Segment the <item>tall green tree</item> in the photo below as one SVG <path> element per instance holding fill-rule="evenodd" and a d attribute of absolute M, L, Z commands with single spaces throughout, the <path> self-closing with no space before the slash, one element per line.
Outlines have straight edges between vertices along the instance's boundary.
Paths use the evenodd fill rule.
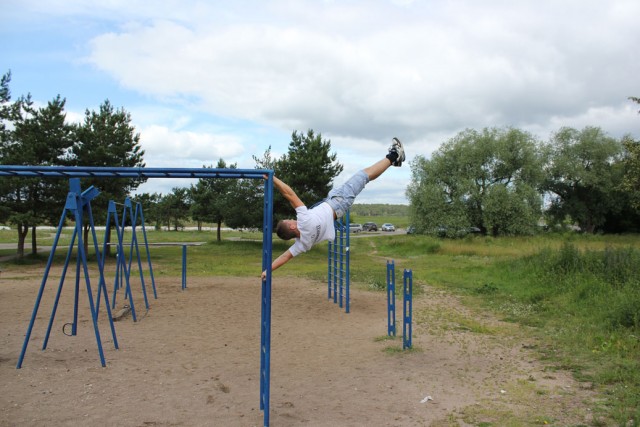
<path fill-rule="evenodd" d="M 640 210 L 640 141 L 635 139 L 630 135 L 626 135 L 623 139 L 622 143 L 626 151 L 624 162 L 625 169 L 623 181 L 621 186 L 624 191 L 629 194 L 632 206 L 637 210 Z M 630 97 L 629 99 L 639 104 L 640 104 L 640 97 Z"/>
<path fill-rule="evenodd" d="M 184 226 L 184 222 L 188 220 L 191 202 L 189 189 L 185 188 L 174 187 L 171 193 L 163 195 L 158 205 L 161 213 L 161 222 L 166 225 L 167 229 L 172 229 L 176 231 Z"/>
<path fill-rule="evenodd" d="M 208 222 L 216 224 L 217 232 L 217 241 L 221 241 L 221 230 L 222 224 L 228 216 L 228 209 L 237 186 L 238 182 L 236 179 L 222 178 L 214 179 L 200 179 L 196 184 L 191 186 L 191 196 L 193 203 L 191 207 L 191 215 L 193 219 L 199 222 Z M 227 165 L 223 159 L 219 159 L 216 169 L 237 169 L 237 164 Z M 204 168 L 214 168 L 210 166 Z"/>
<path fill-rule="evenodd" d="M 556 221 L 564 221 L 568 218 L 576 222 L 583 231 L 592 233 L 602 228 L 606 221 L 607 217 L 621 208 L 620 201 L 621 196 L 617 190 L 622 179 L 622 171 L 619 166 L 623 156 L 623 147 L 620 141 L 608 136 L 599 127 L 586 127 L 581 130 L 565 127 L 554 134 L 549 145 L 550 159 L 547 169 L 547 179 L 544 186 L 549 193 L 551 203 L 548 213 Z"/>
<path fill-rule="evenodd" d="M 541 197 L 538 190 L 542 180 L 543 153 L 537 140 L 529 133 L 513 128 L 486 128 L 481 131 L 467 130 L 461 132 L 440 147 L 429 160 L 418 155 L 412 164 L 412 180 L 407 190 L 412 222 L 419 232 L 440 232 L 452 237 L 471 227 L 477 227 L 484 233 L 495 235 L 514 234 L 529 234 L 533 232 L 541 215 Z"/>
<path fill-rule="evenodd" d="M 38 109 L 34 108 L 29 95 L 18 100 L 18 113 L 14 119 L 10 138 L 3 141 L 2 149 L 3 155 L 3 163 L 17 165 L 39 165 L 46 166 L 67 164 L 69 160 L 70 148 L 72 144 L 72 127 L 66 123 L 65 100 L 58 96 L 43 107 Z M 43 223 L 57 224 L 68 190 L 68 184 L 62 180 L 44 180 L 29 178 L 12 178 L 3 180 L 2 189 L 4 206 L 10 210 L 8 221 L 16 225 L 18 233 L 18 257 L 24 256 L 24 242 L 30 228 L 32 232 L 32 253 L 37 253 L 37 241 L 36 226 Z"/>
<path fill-rule="evenodd" d="M 140 144 L 140 136 L 131 123 L 131 115 L 123 109 L 115 109 L 107 99 L 99 108 L 98 112 L 86 110 L 83 123 L 76 128 L 75 135 L 75 142 L 72 150 L 74 165 L 104 167 L 145 167 L 143 159 L 144 153 Z M 99 178 L 82 178 L 82 189 L 92 186 L 100 190 L 100 194 L 92 203 L 94 219 L 98 224 L 100 218 L 105 218 L 109 199 L 121 203 L 146 179 L 128 178 L 107 179 Z M 87 244 L 88 230 L 86 223 L 84 229 L 85 244 Z"/>
<path fill-rule="evenodd" d="M 293 189 L 305 205 L 310 206 L 326 197 L 332 185 L 333 181 L 343 170 L 343 165 L 338 162 L 336 153 L 331 153 L 331 144 L 330 140 L 323 139 L 321 133 L 316 134 L 313 130 L 309 129 L 306 134 L 293 132 L 288 148 L 288 152 L 279 159 L 275 165 L 276 174 Z M 290 206 L 278 193 L 275 204 L 276 219 L 290 218 L 292 214 Z"/>

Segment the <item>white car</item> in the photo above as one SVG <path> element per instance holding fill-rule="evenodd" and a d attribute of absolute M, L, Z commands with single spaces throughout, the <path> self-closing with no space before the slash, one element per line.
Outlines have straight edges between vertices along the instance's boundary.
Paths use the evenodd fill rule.
<path fill-rule="evenodd" d="M 387 223 L 383 223 L 381 227 L 381 231 L 395 231 L 395 228 L 393 224 Z"/>
<path fill-rule="evenodd" d="M 349 229 L 351 233 L 358 233 L 363 231 L 363 228 L 361 224 L 354 223 L 350 223 L 352 224 L 349 224 Z"/>

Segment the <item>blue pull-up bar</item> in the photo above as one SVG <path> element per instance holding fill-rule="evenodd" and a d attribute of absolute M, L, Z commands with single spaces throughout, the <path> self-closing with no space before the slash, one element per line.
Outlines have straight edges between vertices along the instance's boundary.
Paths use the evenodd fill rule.
<path fill-rule="evenodd" d="M 92 177 L 101 178 L 196 178 L 209 179 L 213 178 L 248 179 L 262 179 L 266 176 L 264 191 L 263 241 L 262 271 L 266 271 L 266 278 L 262 283 L 261 332 L 260 407 L 264 412 L 264 426 L 269 426 L 270 374 L 271 314 L 271 302 L 272 276 L 271 271 L 272 251 L 273 213 L 273 170 L 250 169 L 178 168 L 117 167 L 61 166 L 44 166 L 0 165 L 0 177 L 21 176 L 19 177 L 70 178 Z M 42 295 L 38 294 L 38 301 Z"/>

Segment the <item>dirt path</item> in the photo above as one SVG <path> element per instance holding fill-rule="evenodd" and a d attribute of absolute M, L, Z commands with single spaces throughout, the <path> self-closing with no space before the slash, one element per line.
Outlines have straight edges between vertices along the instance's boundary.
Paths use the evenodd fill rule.
<path fill-rule="evenodd" d="M 326 289 L 323 283 L 274 276 L 272 335 L 271 426 L 427 426 L 506 425 L 572 425 L 588 422 L 592 395 L 565 372 L 551 371 L 541 364 L 516 326 L 472 315 L 453 297 L 429 288 L 414 300 L 414 350 L 402 353 L 400 340 L 386 340 L 386 294 L 352 289 L 352 313 L 346 314 L 326 298 Z M 226 277 L 189 278 L 189 289 L 180 291 L 180 278 L 156 278 L 160 299 L 151 300 L 151 309 L 144 314 L 140 290 L 134 284 L 134 296 L 140 318 L 135 324 L 130 317 L 115 323 L 120 349 L 115 351 L 103 309 L 100 327 L 108 367 L 101 368 L 85 295 L 81 294 L 79 336 L 66 337 L 61 329 L 72 317 L 73 285 L 66 283 L 47 350 L 40 351 L 58 281 L 50 278 L 22 369 L 15 368 L 41 278 L 39 271 L 25 271 L 0 277 L 0 426 L 62 426 L 91 425 L 122 426 L 262 426 L 259 396 L 260 284 L 254 279 Z"/>

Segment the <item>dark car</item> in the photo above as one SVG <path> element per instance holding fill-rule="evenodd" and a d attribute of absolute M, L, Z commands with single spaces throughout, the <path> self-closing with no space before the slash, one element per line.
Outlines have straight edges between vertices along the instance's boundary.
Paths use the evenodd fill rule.
<path fill-rule="evenodd" d="M 367 222 L 362 225 L 363 231 L 377 231 L 378 229 L 376 224 L 372 222 Z"/>

